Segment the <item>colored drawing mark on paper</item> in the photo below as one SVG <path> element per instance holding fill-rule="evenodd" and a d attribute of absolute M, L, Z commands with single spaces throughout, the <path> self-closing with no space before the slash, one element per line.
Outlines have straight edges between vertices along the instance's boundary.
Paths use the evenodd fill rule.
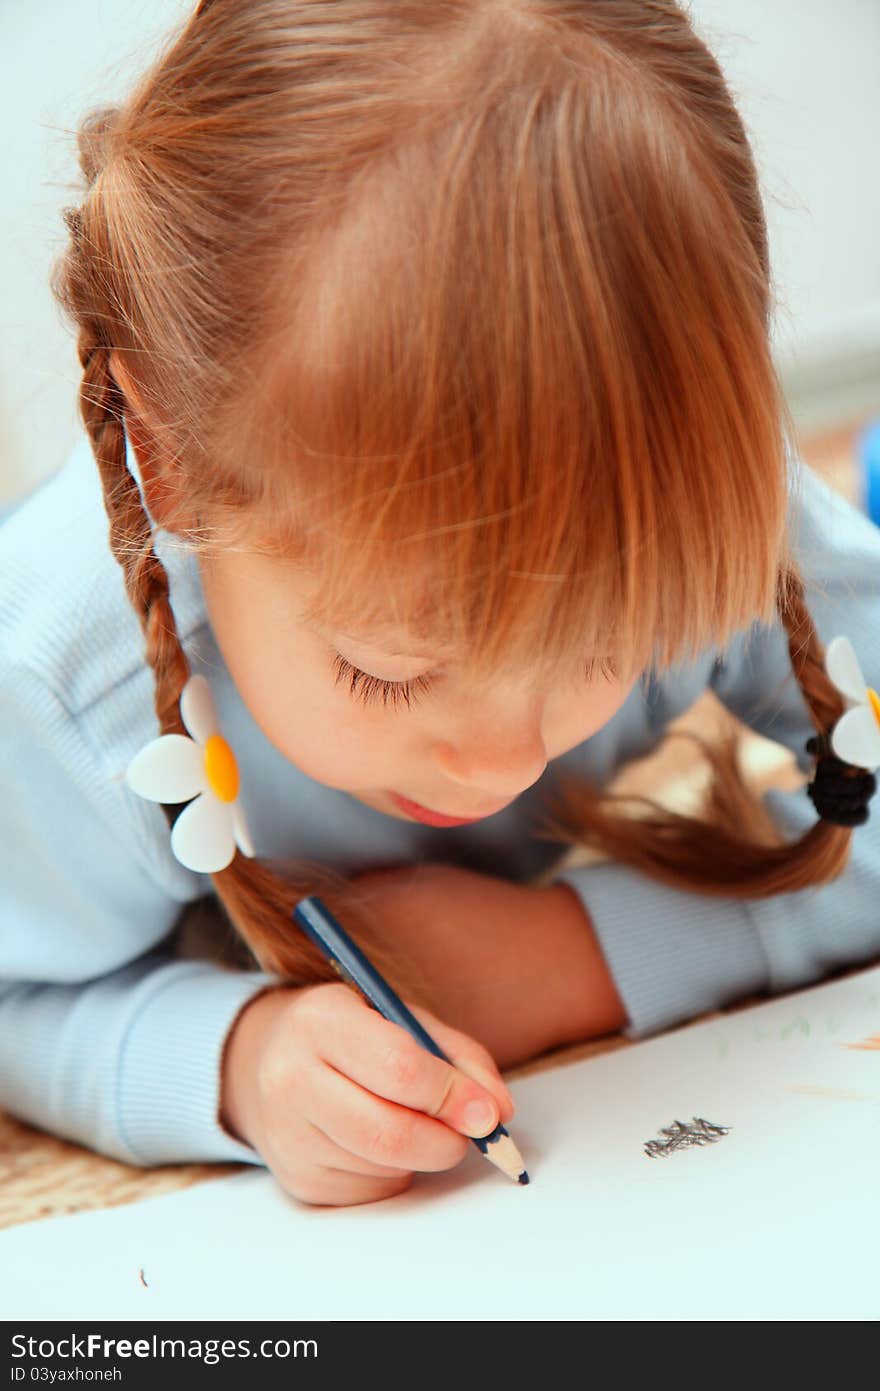
<path fill-rule="evenodd" d="M 660 1135 L 667 1137 L 663 1140 L 652 1140 L 645 1142 L 644 1151 L 651 1158 L 663 1156 L 679 1149 L 716 1142 L 729 1132 L 731 1128 L 711 1123 L 701 1118 L 693 1117 L 690 1125 L 676 1121 L 670 1126 L 660 1129 Z"/>
<path fill-rule="evenodd" d="M 783 1024 L 776 1033 L 771 1029 L 762 1029 L 755 1026 L 752 1030 L 753 1041 L 762 1042 L 776 1039 L 785 1040 L 798 1033 L 809 1038 L 811 1031 L 810 1020 L 805 1016 L 799 1015 Z M 826 1030 L 831 1031 L 837 1028 L 837 1020 L 826 1023 Z"/>
<path fill-rule="evenodd" d="M 828 1099 L 851 1101 L 870 1101 L 875 1099 L 871 1095 L 848 1089 L 808 1084 L 797 1084 L 786 1087 L 786 1091 Z"/>
<path fill-rule="evenodd" d="M 809 1020 L 804 1016 L 798 1016 L 783 1027 L 780 1032 L 780 1038 L 783 1039 L 787 1037 L 797 1029 L 805 1036 L 809 1036 L 810 1030 Z"/>
<path fill-rule="evenodd" d="M 840 1046 L 852 1049 L 880 1050 L 880 1033 L 876 1033 L 856 1043 L 841 1044 Z"/>

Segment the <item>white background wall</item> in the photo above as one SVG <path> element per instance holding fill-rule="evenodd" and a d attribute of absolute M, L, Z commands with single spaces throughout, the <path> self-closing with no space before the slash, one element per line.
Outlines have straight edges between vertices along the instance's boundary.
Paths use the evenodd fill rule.
<path fill-rule="evenodd" d="M 880 105 L 880 0 L 693 0 L 688 7 L 698 30 L 716 54 L 737 99 L 755 148 L 770 225 L 773 268 L 780 308 L 774 332 L 775 351 L 797 418 L 808 429 L 880 407 Z M 62 323 L 47 286 L 48 269 L 67 237 L 59 209 L 75 200 L 75 125 L 90 106 L 121 97 L 169 28 L 196 7 L 191 0 L 0 0 L 0 51 L 4 57 L 0 107 L 4 144 L 0 220 L 0 503 L 27 490 L 62 464 L 80 429 L 76 409 L 78 367 L 72 336 Z"/>

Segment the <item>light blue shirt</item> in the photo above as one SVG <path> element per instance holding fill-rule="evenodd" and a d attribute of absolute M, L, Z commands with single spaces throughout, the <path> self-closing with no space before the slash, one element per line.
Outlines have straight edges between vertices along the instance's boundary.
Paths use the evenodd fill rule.
<path fill-rule="evenodd" d="M 111 550 L 97 468 L 84 435 L 61 470 L 0 524 L 0 766 L 5 794 L 0 805 L 0 1106 L 40 1127 L 135 1165 L 188 1161 L 263 1161 L 218 1123 L 222 1042 L 241 1007 L 273 977 L 175 957 L 168 944 L 184 906 L 214 891 L 210 877 L 189 871 L 172 856 L 168 824 L 161 807 L 134 794 L 123 781 L 127 764 L 158 733 L 152 672 L 144 661 L 142 632 Z M 443 830 L 391 818 L 303 774 L 267 740 L 238 696 L 207 619 L 196 559 L 160 531 L 156 547 L 168 570 L 174 611 L 190 667 L 209 678 L 224 735 L 235 751 L 242 777 L 240 796 L 259 857 L 316 859 L 346 874 L 395 861 L 439 860 L 524 882 L 552 870 L 567 848 L 537 838 L 533 829 L 545 795 L 562 767 L 606 785 L 621 765 L 656 748 L 669 724 L 709 688 L 747 725 L 793 750 L 803 773 L 813 767 L 803 745 L 814 730 L 792 671 L 782 626 L 754 625 L 728 647 L 658 676 L 647 672 L 606 727 L 549 765 L 540 779 L 505 810 L 477 824 Z M 865 826 L 855 829 L 848 869 L 830 884 L 768 899 L 724 899 L 664 886 L 612 861 L 566 869 L 555 876 L 582 897 L 628 1014 L 627 1035 L 641 1038 L 756 991 L 777 992 L 815 982 L 836 968 L 880 957 L 880 795 Z M 880 688 L 880 530 L 793 458 L 791 516 L 810 609 L 823 644 L 840 632 L 850 636 L 868 684 Z M 802 834 L 817 818 L 806 791 L 768 793 L 767 805 L 790 839 Z"/>

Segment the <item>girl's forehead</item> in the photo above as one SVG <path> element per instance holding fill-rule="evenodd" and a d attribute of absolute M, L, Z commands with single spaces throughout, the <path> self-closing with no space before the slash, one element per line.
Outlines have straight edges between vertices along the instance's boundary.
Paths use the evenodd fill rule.
<path fill-rule="evenodd" d="M 488 620 L 469 606 L 475 592 L 468 588 L 458 609 L 452 596 L 426 584 L 426 566 L 417 564 L 412 575 L 403 570 L 377 584 L 352 584 L 350 566 L 324 568 L 292 558 L 250 551 L 233 565 L 237 577 L 248 583 L 256 579 L 258 591 L 276 621 L 301 623 L 329 644 L 354 645 L 354 661 L 361 649 L 366 662 L 372 657 L 418 661 L 459 673 L 473 681 L 567 679 L 586 664 L 612 663 L 618 681 L 635 671 L 635 654 L 621 648 L 617 635 L 612 643 L 607 629 L 591 630 L 579 623 L 559 625 L 531 609 L 524 612 L 521 597 Z"/>
<path fill-rule="evenodd" d="M 392 656 L 425 657 L 452 656 L 457 648 L 434 591 L 404 579 L 385 594 L 362 595 L 349 588 L 344 592 L 332 592 L 313 577 L 306 578 L 301 575 L 296 586 L 303 616 L 311 627 L 361 645 L 379 649 Z"/>
<path fill-rule="evenodd" d="M 340 628 L 336 630 L 336 635 L 362 646 L 366 646 L 382 650 L 384 654 L 392 657 L 423 658 L 434 659 L 442 655 L 452 655 L 455 649 L 453 645 L 434 642 L 425 637 L 421 639 L 392 625 L 367 624 L 362 626 L 355 632 Z"/>
<path fill-rule="evenodd" d="M 322 619 L 305 618 L 308 626 L 325 638 L 345 642 L 385 657 L 436 662 L 455 660 L 459 654 L 459 645 L 433 634 L 429 629 L 421 628 L 417 631 L 396 622 L 361 621 L 359 615 L 347 615 L 335 623 L 332 614 Z"/>
<path fill-rule="evenodd" d="M 383 610 L 374 603 L 362 610 L 352 609 L 350 601 L 337 610 L 323 602 L 319 593 L 313 592 L 301 609 L 303 619 L 310 628 L 326 639 L 351 643 L 384 657 L 466 665 L 472 664 L 481 645 L 465 626 L 460 627 L 458 641 L 452 637 L 449 622 L 428 595 L 420 601 L 414 598 L 412 614 L 402 603 L 389 602 Z M 526 653 L 520 653 L 517 668 L 531 667 Z"/>

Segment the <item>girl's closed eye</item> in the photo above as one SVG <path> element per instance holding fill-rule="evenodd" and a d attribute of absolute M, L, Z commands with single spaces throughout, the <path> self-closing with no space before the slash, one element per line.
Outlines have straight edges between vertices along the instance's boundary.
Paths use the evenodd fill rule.
<path fill-rule="evenodd" d="M 350 678 L 349 691 L 365 704 L 369 704 L 381 698 L 386 707 L 390 701 L 395 708 L 403 700 L 409 708 L 417 698 L 419 693 L 425 693 L 430 687 L 432 678 L 430 673 L 405 681 L 392 681 L 376 677 L 364 672 L 349 662 L 340 653 L 335 653 L 333 667 L 336 672 L 336 684 L 346 678 Z"/>
<path fill-rule="evenodd" d="M 336 683 L 350 677 L 350 692 L 365 704 L 373 702 L 381 697 L 387 708 L 389 701 L 396 708 L 401 700 L 410 708 L 420 694 L 430 689 L 433 679 L 432 673 L 427 673 L 406 681 L 397 682 L 375 677 L 356 667 L 337 652 L 334 656 L 333 668 L 336 672 Z M 601 660 L 601 671 L 606 680 L 614 679 L 617 674 L 613 659 L 605 658 Z M 599 659 L 591 659 L 586 663 L 584 674 L 587 681 L 592 679 Z"/>

